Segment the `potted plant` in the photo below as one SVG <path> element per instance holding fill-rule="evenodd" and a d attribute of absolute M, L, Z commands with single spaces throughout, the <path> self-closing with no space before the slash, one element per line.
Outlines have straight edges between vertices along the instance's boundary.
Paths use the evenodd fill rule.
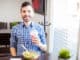
<path fill-rule="evenodd" d="M 71 56 L 70 53 L 71 52 L 67 49 L 61 49 L 59 53 L 59 57 L 58 55 L 59 60 L 69 60 Z"/>
<path fill-rule="evenodd" d="M 14 26 L 20 23 L 21 22 L 11 22 L 10 25 L 10 29 Z"/>

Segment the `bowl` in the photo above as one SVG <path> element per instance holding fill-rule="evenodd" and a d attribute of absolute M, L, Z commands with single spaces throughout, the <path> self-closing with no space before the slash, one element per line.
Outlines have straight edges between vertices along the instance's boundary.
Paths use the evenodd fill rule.
<path fill-rule="evenodd" d="M 24 59 L 27 60 L 35 60 L 39 58 L 39 54 L 37 52 L 31 51 L 24 51 L 23 54 Z"/>

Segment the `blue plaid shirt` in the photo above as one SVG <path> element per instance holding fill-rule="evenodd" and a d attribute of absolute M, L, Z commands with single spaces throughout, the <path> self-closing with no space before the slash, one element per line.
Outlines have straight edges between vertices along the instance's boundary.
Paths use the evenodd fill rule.
<path fill-rule="evenodd" d="M 36 31 L 37 29 L 38 35 L 39 37 L 42 43 L 42 44 L 46 44 L 46 42 L 44 30 L 42 26 L 36 23 L 32 22 L 31 22 L 30 26 L 26 27 L 23 22 L 13 27 L 11 32 L 10 43 L 10 47 L 12 47 L 16 48 L 17 54 L 17 56 L 23 55 L 22 54 L 24 50 L 21 45 L 22 44 L 29 50 L 34 50 L 32 51 L 40 52 L 41 54 L 42 51 L 38 46 L 34 45 L 31 41 L 30 31 L 35 29 Z"/>

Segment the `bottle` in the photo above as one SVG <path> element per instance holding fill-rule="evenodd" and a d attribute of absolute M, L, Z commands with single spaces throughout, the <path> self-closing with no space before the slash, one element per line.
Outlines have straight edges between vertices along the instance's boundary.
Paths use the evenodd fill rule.
<path fill-rule="evenodd" d="M 38 33 L 38 31 L 36 30 L 31 30 L 30 35 L 35 37 L 39 39 L 37 40 L 40 40 Z"/>

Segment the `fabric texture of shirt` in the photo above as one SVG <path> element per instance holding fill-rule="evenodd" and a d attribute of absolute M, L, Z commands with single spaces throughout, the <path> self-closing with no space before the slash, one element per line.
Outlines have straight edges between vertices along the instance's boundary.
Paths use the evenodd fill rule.
<path fill-rule="evenodd" d="M 39 47 L 32 43 L 30 32 L 33 30 L 36 30 L 38 33 L 39 38 L 42 43 L 42 44 L 46 44 L 45 34 L 44 29 L 42 26 L 36 23 L 32 22 L 31 23 L 28 27 L 25 26 L 23 22 L 13 27 L 11 31 L 10 43 L 10 47 L 12 47 L 16 48 L 17 53 L 17 57 L 18 56 L 22 55 L 23 51 L 25 51 L 22 46 L 23 44 L 27 49 L 28 50 L 39 52 L 41 53 L 42 51 Z"/>

